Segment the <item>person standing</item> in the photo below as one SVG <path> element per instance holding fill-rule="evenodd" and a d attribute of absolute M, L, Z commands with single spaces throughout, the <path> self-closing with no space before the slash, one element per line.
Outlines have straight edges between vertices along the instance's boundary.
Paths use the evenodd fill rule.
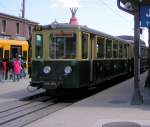
<path fill-rule="evenodd" d="M 3 71 L 2 76 L 2 80 L 6 80 L 7 76 L 7 63 L 5 57 L 2 61 L 2 65 Z"/>
<path fill-rule="evenodd" d="M 0 58 L 0 83 L 2 79 L 3 68 L 2 67 L 2 60 Z"/>
<path fill-rule="evenodd" d="M 21 67 L 20 62 L 17 56 L 14 58 L 13 65 L 14 76 L 14 80 L 15 82 L 17 78 L 18 81 L 20 78 Z"/>
<path fill-rule="evenodd" d="M 11 57 L 9 60 L 9 80 L 13 79 L 13 74 L 14 76 L 13 69 L 13 59 Z"/>

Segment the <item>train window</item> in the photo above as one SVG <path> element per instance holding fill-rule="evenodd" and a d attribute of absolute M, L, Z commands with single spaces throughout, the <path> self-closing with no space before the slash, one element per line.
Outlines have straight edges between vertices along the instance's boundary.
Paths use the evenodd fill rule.
<path fill-rule="evenodd" d="M 118 57 L 118 41 L 114 41 L 113 44 L 113 57 L 116 58 Z"/>
<path fill-rule="evenodd" d="M 124 48 L 123 52 L 124 50 L 123 54 L 124 58 L 127 58 L 128 56 L 128 45 L 126 44 L 124 44 Z"/>
<path fill-rule="evenodd" d="M 145 51 L 144 56 L 146 58 L 147 58 L 149 54 L 148 55 L 149 50 L 145 48 L 144 49 L 144 53 Z"/>
<path fill-rule="evenodd" d="M 20 46 L 15 45 L 11 45 L 11 50 L 10 57 L 15 57 L 17 55 L 21 55 L 22 53 L 22 47 Z"/>
<path fill-rule="evenodd" d="M 122 58 L 123 56 L 123 44 L 121 43 L 119 43 L 119 58 Z"/>
<path fill-rule="evenodd" d="M 82 58 L 85 59 L 88 57 L 88 34 L 86 34 L 82 33 Z"/>
<path fill-rule="evenodd" d="M 144 57 L 147 58 L 148 56 L 148 51 L 145 47 L 144 49 Z"/>
<path fill-rule="evenodd" d="M 144 50 L 144 48 L 141 48 L 141 57 L 143 57 L 145 53 Z"/>
<path fill-rule="evenodd" d="M 36 58 L 41 58 L 43 55 L 43 36 L 38 34 L 37 36 L 36 34 L 36 42 L 35 40 L 36 44 L 35 42 L 36 48 L 35 55 L 36 53 Z"/>
<path fill-rule="evenodd" d="M 107 39 L 106 42 L 106 58 L 111 58 L 112 56 L 112 40 Z"/>
<path fill-rule="evenodd" d="M 145 49 L 147 48 L 142 47 L 141 50 L 141 57 L 144 58 L 145 56 L 145 59 L 148 55 L 148 50 Z"/>
<path fill-rule="evenodd" d="M 104 45 L 105 39 L 103 38 L 98 38 L 97 41 L 97 58 L 104 58 Z"/>
<path fill-rule="evenodd" d="M 3 56 L 3 48 L 0 48 L 0 60 L 2 60 Z"/>
<path fill-rule="evenodd" d="M 4 53 L 4 57 L 5 59 L 9 59 L 9 50 L 5 50 Z"/>
<path fill-rule="evenodd" d="M 76 34 L 73 34 L 73 33 L 69 35 L 67 34 L 59 34 L 59 35 L 57 34 L 53 35 L 53 38 L 51 34 L 50 36 L 50 39 L 52 42 L 49 48 L 50 48 L 50 53 L 49 53 L 51 58 L 56 59 L 72 59 L 76 57 Z"/>

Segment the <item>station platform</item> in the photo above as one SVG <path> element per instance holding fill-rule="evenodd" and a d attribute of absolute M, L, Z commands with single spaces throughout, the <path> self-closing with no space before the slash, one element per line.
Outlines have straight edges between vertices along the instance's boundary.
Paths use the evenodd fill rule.
<path fill-rule="evenodd" d="M 28 96 L 31 96 L 39 93 L 45 90 L 40 89 L 32 92 L 27 89 L 28 86 L 31 79 L 28 78 L 28 75 L 27 77 L 19 80 L 20 81 L 13 82 L 12 80 L 0 81 L 0 104 L 3 103 L 11 101 L 18 100 L 24 98 Z"/>
<path fill-rule="evenodd" d="M 32 123 L 26 126 L 27 127 L 150 127 L 150 89 L 146 88 L 144 88 L 144 84 L 147 74 L 148 73 L 142 73 L 140 77 L 140 82 L 141 92 L 143 96 L 145 102 L 141 105 L 131 105 L 131 101 L 133 96 L 134 84 L 134 79 L 132 78 L 121 83 L 115 86 L 103 91 L 96 94 L 92 96 L 78 102 L 68 107 L 58 111 L 50 115 Z"/>

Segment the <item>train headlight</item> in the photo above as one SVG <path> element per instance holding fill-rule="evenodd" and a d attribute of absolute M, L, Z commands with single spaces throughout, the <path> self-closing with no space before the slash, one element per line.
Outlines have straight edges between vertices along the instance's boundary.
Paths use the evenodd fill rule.
<path fill-rule="evenodd" d="M 43 72 L 46 74 L 50 73 L 51 69 L 51 67 L 50 66 L 46 66 L 43 68 Z"/>
<path fill-rule="evenodd" d="M 70 74 L 72 72 L 72 68 L 70 66 L 66 66 L 64 70 L 65 74 Z"/>

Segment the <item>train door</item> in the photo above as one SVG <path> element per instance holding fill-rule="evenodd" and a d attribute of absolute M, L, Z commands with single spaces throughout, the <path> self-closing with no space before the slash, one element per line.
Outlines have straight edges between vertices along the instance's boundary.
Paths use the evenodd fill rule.
<path fill-rule="evenodd" d="M 4 57 L 5 59 L 9 59 L 9 50 L 4 50 Z"/>
<path fill-rule="evenodd" d="M 22 55 L 22 47 L 20 46 L 11 46 L 11 57 L 15 57 L 16 54 Z"/>

